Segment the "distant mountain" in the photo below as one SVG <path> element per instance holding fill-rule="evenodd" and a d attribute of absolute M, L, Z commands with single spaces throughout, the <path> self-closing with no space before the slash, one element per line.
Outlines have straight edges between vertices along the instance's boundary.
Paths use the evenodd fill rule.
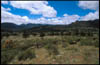
<path fill-rule="evenodd" d="M 1 28 L 8 29 L 13 29 L 18 28 L 18 25 L 17 25 L 13 23 L 1 23 Z"/>
<path fill-rule="evenodd" d="M 24 31 L 22 30 L 26 31 L 28 30 L 29 31 L 35 31 L 33 32 L 38 31 L 54 31 L 65 30 L 69 28 L 85 28 L 89 27 L 94 28 L 98 28 L 99 30 L 99 20 L 97 19 L 98 20 L 88 21 L 77 21 L 72 23 L 68 25 L 55 25 L 41 24 L 26 24 L 18 25 L 11 23 L 1 23 L 1 30 L 4 30 L 2 31 L 6 30 L 10 30 L 17 31 L 21 30 Z"/>
<path fill-rule="evenodd" d="M 28 32 L 26 31 L 30 32 L 28 31 L 33 32 L 50 32 L 57 31 L 55 32 L 59 31 L 57 32 L 62 31 L 67 31 L 71 29 L 77 29 L 81 29 L 81 30 L 90 28 L 95 29 L 99 29 L 99 20 L 95 20 L 93 21 L 77 21 L 71 24 L 67 25 L 46 25 L 37 27 L 33 27 L 25 30 L 24 31 Z M 73 31 L 74 31 L 75 30 L 73 30 Z"/>
<path fill-rule="evenodd" d="M 95 20 L 91 21 L 92 20 L 88 21 L 77 21 L 67 26 L 70 27 L 88 27 L 99 28 L 99 19 Z"/>
<path fill-rule="evenodd" d="M 17 31 L 27 29 L 34 27 L 44 26 L 41 24 L 25 24 L 17 25 L 13 23 L 1 23 L 1 29 L 4 30 L 10 30 Z"/>

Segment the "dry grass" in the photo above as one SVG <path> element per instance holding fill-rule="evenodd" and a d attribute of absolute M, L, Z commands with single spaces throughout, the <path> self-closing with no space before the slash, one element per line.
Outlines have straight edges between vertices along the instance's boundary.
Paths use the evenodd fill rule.
<path fill-rule="evenodd" d="M 0 59 L 3 61 L 6 59 L 5 63 L 6 62 L 8 64 L 99 64 L 99 47 L 92 44 L 91 46 L 90 41 L 93 41 L 92 38 L 87 37 L 83 37 L 67 36 L 62 36 L 64 37 L 58 36 L 45 36 L 44 39 L 39 38 L 41 37 L 35 36 L 37 37 L 31 36 L 30 37 L 25 39 L 21 37 L 23 36 L 20 35 L 18 36 L 11 36 L 8 38 L 4 37 L 1 42 L 2 46 L 4 45 L 6 39 L 7 40 L 11 40 L 9 39 L 13 40 L 15 45 L 16 45 L 15 48 L 5 49 L 7 48 L 2 48 L 1 52 L 3 57 Z M 57 42 L 57 44 L 53 47 L 56 47 L 58 52 L 60 53 L 56 55 L 52 54 L 50 56 L 48 52 L 49 50 L 44 47 L 46 46 L 41 47 L 43 48 L 38 48 L 34 47 L 33 43 L 34 44 L 35 43 L 48 44 L 52 44 L 53 46 L 54 40 L 58 41 Z M 37 57 L 31 58 L 31 59 L 27 57 L 25 60 L 18 60 L 18 58 L 19 54 L 27 50 L 29 50 L 31 52 L 29 49 L 34 50 L 34 52 L 36 56 Z M 81 39 L 80 41 L 73 45 L 71 45 L 69 44 L 69 40 L 75 41 L 76 40 L 80 38 Z M 5 58 L 7 57 L 4 57 L 4 54 L 6 56 L 12 55 L 13 61 L 11 58 L 11 61 L 9 61 Z M 86 44 L 82 45 L 81 46 L 81 42 L 83 44 L 81 40 L 84 40 Z M 89 45 L 87 45 L 88 43 L 89 41 Z M 96 39 L 99 40 L 99 39 L 100 38 Z M 6 54 L 9 53 L 9 55 Z M 96 44 L 95 41 L 94 43 Z M 28 56 L 30 57 L 29 54 Z M 88 38 L 88 42 L 87 40 Z M 10 51 L 11 50 L 13 51 Z"/>

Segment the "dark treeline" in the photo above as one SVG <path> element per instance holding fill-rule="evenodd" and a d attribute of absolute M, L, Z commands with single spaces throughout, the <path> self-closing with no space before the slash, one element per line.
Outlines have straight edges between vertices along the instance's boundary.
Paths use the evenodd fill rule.
<path fill-rule="evenodd" d="M 30 35 L 37 36 L 38 35 L 42 37 L 46 36 L 47 35 L 51 36 L 56 35 L 63 35 L 61 36 L 66 35 L 70 35 L 85 36 L 92 36 L 96 34 L 97 35 L 99 35 L 99 20 L 96 20 L 92 21 L 77 21 L 71 24 L 67 25 L 38 25 L 40 26 L 36 25 L 38 26 L 34 25 L 36 26 L 33 25 L 33 28 L 32 25 L 31 26 L 32 28 L 28 28 L 27 29 L 27 24 L 25 29 L 18 30 L 20 31 L 16 30 L 16 28 L 18 28 L 15 24 L 13 25 L 12 23 L 10 27 L 10 22 L 8 27 L 7 22 L 5 25 L 3 24 L 4 25 L 0 24 L 2 25 L 1 28 L 1 35 L 3 36 L 7 36 L 8 37 L 10 35 L 17 35 L 21 33 L 23 33 L 23 37 L 25 37 L 25 38 L 29 36 Z M 15 27 L 14 28 L 14 29 L 11 28 Z"/>
<path fill-rule="evenodd" d="M 56 30 L 52 31 L 48 30 L 48 31 L 43 30 L 37 31 L 30 30 L 17 32 L 1 32 L 1 36 L 3 37 L 4 36 L 9 37 L 11 35 L 15 36 L 21 33 L 22 33 L 23 38 L 26 38 L 30 36 L 28 35 L 38 36 L 42 37 L 47 36 L 53 36 L 57 35 L 58 37 L 58 35 L 62 36 L 66 36 L 64 35 L 69 36 L 74 36 L 72 35 L 79 36 L 90 36 L 99 35 L 99 29 L 93 28 L 81 28 L 83 29 L 79 28 L 81 29 L 77 28 L 70 28 L 66 30 Z"/>

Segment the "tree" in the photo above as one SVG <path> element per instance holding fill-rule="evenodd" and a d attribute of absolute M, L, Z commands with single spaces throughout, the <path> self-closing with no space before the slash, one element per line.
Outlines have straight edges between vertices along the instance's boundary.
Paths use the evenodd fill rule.
<path fill-rule="evenodd" d="M 33 37 L 34 36 L 38 35 L 36 33 L 32 33 Z"/>
<path fill-rule="evenodd" d="M 88 36 L 93 36 L 93 33 L 89 32 L 88 33 L 87 32 Z"/>
<path fill-rule="evenodd" d="M 24 37 L 22 38 L 26 38 L 29 37 L 29 34 L 25 32 L 24 32 L 22 36 Z"/>
<path fill-rule="evenodd" d="M 41 32 L 40 35 L 41 38 L 44 39 L 42 38 L 46 35 L 45 34 Z"/>
<path fill-rule="evenodd" d="M 64 32 L 59 33 L 61 34 L 62 37 L 64 34 Z"/>
<path fill-rule="evenodd" d="M 80 34 L 81 36 L 85 36 L 86 35 L 85 32 L 81 32 Z"/>

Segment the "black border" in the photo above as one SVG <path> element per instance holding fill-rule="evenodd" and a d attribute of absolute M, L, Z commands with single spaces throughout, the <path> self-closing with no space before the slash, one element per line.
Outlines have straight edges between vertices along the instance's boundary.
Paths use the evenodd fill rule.
<path fill-rule="evenodd" d="M 99 0 L 1 0 L 1 1 L 99 1 Z M 99 65 L 99 64 L 22 64 L 22 65 Z M 19 64 L 5 64 L 5 65 L 19 65 Z M 99 60 L 100 60 L 100 55 L 99 55 Z M 0 47 L 1 47 L 1 44 L 0 44 Z M 100 7 L 100 4 L 99 7 Z M 1 18 L 1 15 L 0 18 Z M 100 47 L 99 50 L 100 50 Z M 1 48 L 0 51 L 1 51 Z M 0 64 L 3 65 L 3 64 Z M 1 24 L 1 22 L 0 23 Z M 0 26 L 0 27 L 2 27 Z M 1 32 L 0 33 L 1 34 Z M 1 54 L 0 55 L 1 56 Z M 0 8 L 1 9 L 1 8 Z M 1 37 L 1 36 L 0 37 Z M 0 39 L 1 40 L 1 39 Z M 99 41 L 100 42 L 100 41 Z M 1 60 L 1 59 L 0 59 Z M 1 62 L 1 61 L 0 62 Z M 21 65 L 21 64 L 20 64 Z"/>

